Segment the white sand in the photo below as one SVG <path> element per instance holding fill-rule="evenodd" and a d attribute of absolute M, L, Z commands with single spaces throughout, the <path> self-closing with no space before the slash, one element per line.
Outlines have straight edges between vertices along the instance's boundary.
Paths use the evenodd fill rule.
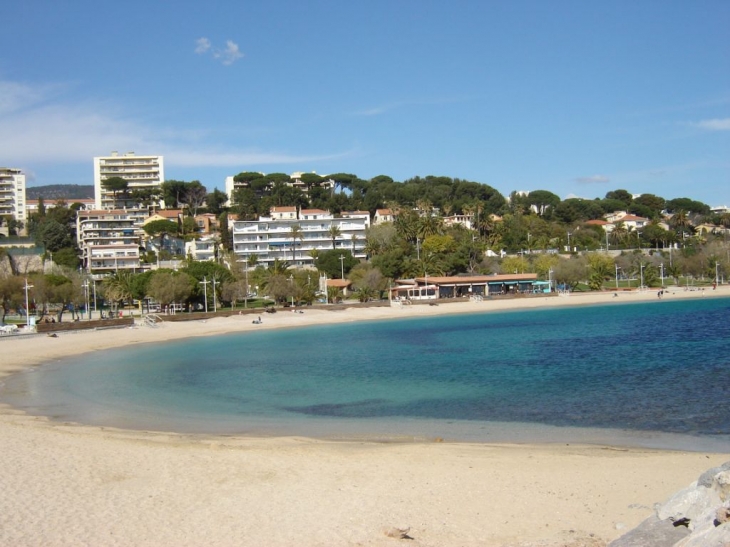
<path fill-rule="evenodd" d="M 411 546 L 570 545 L 603 545 L 651 515 L 653 505 L 692 482 L 703 470 L 728 460 L 730 455 L 566 445 L 489 445 L 458 443 L 403 443 L 332 442 L 299 438 L 256 439 L 131 432 L 58 423 L 3 407 L 0 411 L 0 546 L 112 545 L 387 546 L 400 542 L 384 535 L 389 527 L 410 527 Z M 59 334 L 57 338 L 26 336 L 0 340 L 0 375 L 66 356 L 115 346 L 253 329 L 292 327 L 299 325 L 528 307 L 631 302 L 657 298 L 655 291 L 641 294 L 593 295 L 355 310 L 262 314 L 264 325 L 252 325 L 250 315 L 164 325 L 160 327 Z M 664 298 L 702 298 L 702 291 L 688 292 L 679 289 Z M 730 296 L 724 287 L 704 296 Z"/>

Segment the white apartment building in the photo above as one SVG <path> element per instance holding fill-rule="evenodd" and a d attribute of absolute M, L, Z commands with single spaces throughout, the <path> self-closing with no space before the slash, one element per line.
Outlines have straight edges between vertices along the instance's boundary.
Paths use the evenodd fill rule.
<path fill-rule="evenodd" d="M 108 178 L 115 177 L 120 177 L 128 182 L 130 192 L 137 189 L 152 188 L 160 188 L 165 179 L 164 174 L 164 157 L 155 155 L 137 156 L 133 151 L 122 154 L 113 151 L 110 156 L 94 158 L 95 209 L 99 210 L 106 209 L 133 208 L 136 204 L 123 195 L 117 195 L 116 201 L 113 192 L 107 191 L 101 183 Z M 161 200 L 158 206 L 162 207 L 164 205 Z"/>
<path fill-rule="evenodd" d="M 316 250 L 322 252 L 334 249 L 330 229 L 334 226 L 338 228 L 340 233 L 335 239 L 334 245 L 335 249 L 349 250 L 356 258 L 367 258 L 364 251 L 366 230 L 370 225 L 370 217 L 367 211 L 345 212 L 339 217 L 334 217 L 330 212 L 316 209 L 304 209 L 297 211 L 295 207 L 272 208 L 269 217 L 261 217 L 256 221 L 236 221 L 232 222 L 233 248 L 239 262 L 247 261 L 254 254 L 257 258 L 259 264 L 268 265 L 276 260 L 285 261 L 296 267 L 312 266 L 314 261 L 310 251 Z M 300 226 L 302 239 L 291 239 L 290 234 L 293 226 Z"/>
<path fill-rule="evenodd" d="M 25 225 L 27 219 L 26 206 L 26 183 L 25 176 L 20 169 L 12 168 L 0 167 L 0 216 L 8 215 L 21 222 Z"/>
<path fill-rule="evenodd" d="M 80 250 L 82 262 L 86 271 L 99 277 L 119 271 L 135 271 L 141 267 L 140 258 L 140 248 L 142 244 L 142 233 L 140 227 L 147 214 L 147 210 L 93 210 L 89 211 L 79 211 L 77 217 L 77 243 Z"/>

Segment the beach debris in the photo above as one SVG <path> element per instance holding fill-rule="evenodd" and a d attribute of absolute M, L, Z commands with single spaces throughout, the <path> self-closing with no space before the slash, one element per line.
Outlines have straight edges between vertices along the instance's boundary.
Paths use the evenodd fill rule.
<path fill-rule="evenodd" d="M 409 531 L 410 531 L 410 527 L 405 528 L 391 527 L 384 530 L 384 534 L 388 537 L 399 539 L 414 539 L 408 535 Z"/>
<path fill-rule="evenodd" d="M 50 333 L 48 334 L 47 335 L 47 336 L 52 338 L 56 338 L 58 337 L 56 333 Z"/>

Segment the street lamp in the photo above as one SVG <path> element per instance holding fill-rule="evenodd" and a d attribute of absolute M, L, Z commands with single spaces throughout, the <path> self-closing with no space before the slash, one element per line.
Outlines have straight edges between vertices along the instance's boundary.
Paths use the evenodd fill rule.
<path fill-rule="evenodd" d="M 663 290 L 664 282 L 664 264 L 662 263 L 660 263 L 661 286 Z"/>
<path fill-rule="evenodd" d="M 215 276 L 212 281 L 213 289 L 213 297 L 214 309 L 214 313 L 217 313 L 217 309 L 216 292 L 216 281 Z"/>
<path fill-rule="evenodd" d="M 344 279 L 344 261 L 345 257 L 344 255 L 340 255 L 339 259 L 341 263 L 341 279 L 345 280 Z"/>
<path fill-rule="evenodd" d="M 25 293 L 25 298 L 26 320 L 26 327 L 29 332 L 30 325 L 29 304 L 28 289 L 35 287 L 29 284 L 26 276 L 25 281 L 25 287 L 24 285 Z"/>
<path fill-rule="evenodd" d="M 207 281 L 207 276 L 204 276 L 204 281 L 198 283 L 203 285 L 204 287 L 204 305 L 205 313 L 209 312 L 208 311 L 207 292 L 207 284 L 211 283 Z"/>
<path fill-rule="evenodd" d="M 572 234 L 569 232 L 567 232 L 568 250 L 569 254 L 571 252 L 570 239 L 570 238 Z"/>
<path fill-rule="evenodd" d="M 294 303 L 293 278 L 293 274 L 291 274 L 289 278 L 292 290 L 291 303 L 292 307 L 294 307 Z"/>
<path fill-rule="evenodd" d="M 616 289 L 617 291 L 619 287 L 618 282 L 618 272 L 620 268 L 619 268 L 617 264 L 615 264 L 615 281 Z"/>
<path fill-rule="evenodd" d="M 639 289 L 641 292 L 644 288 L 644 284 L 643 271 L 644 266 L 643 263 L 640 263 L 640 285 Z"/>

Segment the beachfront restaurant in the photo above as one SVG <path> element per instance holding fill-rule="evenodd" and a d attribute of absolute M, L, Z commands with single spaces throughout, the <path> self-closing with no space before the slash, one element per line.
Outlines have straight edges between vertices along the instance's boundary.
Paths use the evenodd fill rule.
<path fill-rule="evenodd" d="M 548 282 L 537 280 L 537 274 L 510 274 L 466 276 L 431 276 L 397 281 L 396 286 L 391 288 L 391 300 L 432 300 L 444 298 L 479 297 L 502 295 L 528 294 L 545 292 L 545 285 L 549 286 Z"/>

